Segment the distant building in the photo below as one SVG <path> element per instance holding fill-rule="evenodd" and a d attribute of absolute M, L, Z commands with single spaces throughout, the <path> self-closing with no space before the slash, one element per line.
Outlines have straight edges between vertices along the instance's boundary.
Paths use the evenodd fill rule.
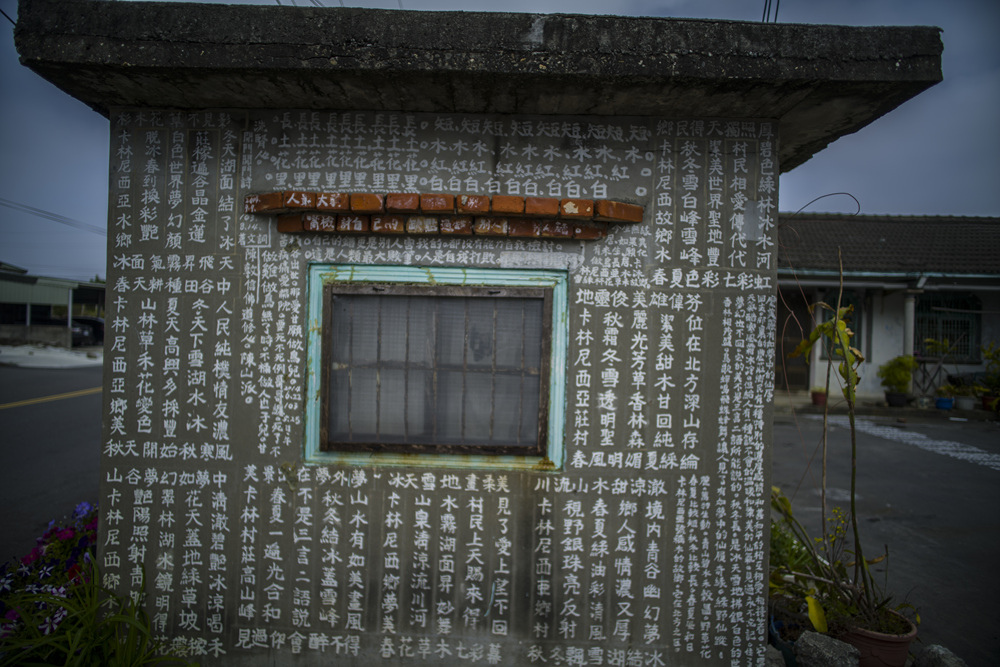
<path fill-rule="evenodd" d="M 936 351 L 926 343 L 927 339 L 950 341 L 951 351 L 938 379 L 943 384 L 945 374 L 974 374 L 983 370 L 980 346 L 1000 339 L 1000 218 L 975 217 L 802 214 L 778 216 L 778 280 L 779 292 L 776 367 L 776 388 L 805 389 L 825 383 L 825 365 L 786 357 L 814 323 L 807 306 L 820 300 L 835 306 L 843 270 L 842 303 L 855 306 L 852 322 L 856 346 L 867 357 L 859 388 L 859 395 L 879 396 L 883 391 L 875 372 L 880 364 L 900 354 L 914 354 L 919 358 L 936 358 Z M 813 361 L 821 360 L 818 347 Z"/>
<path fill-rule="evenodd" d="M 66 314 L 98 316 L 104 312 L 105 284 L 30 275 L 26 269 L 0 261 L 0 341 L 54 344 L 68 347 L 73 344 L 98 342 L 91 326 L 80 323 L 75 324 L 66 318 Z"/>

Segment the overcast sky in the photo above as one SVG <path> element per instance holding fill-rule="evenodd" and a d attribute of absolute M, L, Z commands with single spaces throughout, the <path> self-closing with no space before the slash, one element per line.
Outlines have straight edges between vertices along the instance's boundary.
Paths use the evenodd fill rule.
<path fill-rule="evenodd" d="M 771 5 L 780 4 L 778 22 L 859 25 L 931 25 L 943 28 L 945 80 L 857 133 L 841 139 L 780 179 L 780 211 L 794 211 L 825 193 L 848 191 L 860 201 L 862 214 L 886 214 L 1000 216 L 1000 1 L 984 0 L 771 0 Z M 81 279 L 105 276 L 107 195 L 108 121 L 20 65 L 13 43 L 13 25 L 0 16 L 0 260 L 26 268 L 34 274 Z M 479 0 L 401 0 L 405 10 L 491 10 L 701 18 L 761 21 L 765 0 L 576 0 L 508 0 L 504 3 Z M 856 206 L 848 197 L 825 198 L 806 209 L 815 212 L 854 212 Z M 317 0 L 320 4 L 399 9 L 400 0 L 364 2 Z M 34 207 L 84 224 L 72 226 L 9 207 Z M 0 9 L 16 21 L 17 0 L 0 0 Z M 280 4 L 314 5 L 312 0 L 281 0 Z"/>

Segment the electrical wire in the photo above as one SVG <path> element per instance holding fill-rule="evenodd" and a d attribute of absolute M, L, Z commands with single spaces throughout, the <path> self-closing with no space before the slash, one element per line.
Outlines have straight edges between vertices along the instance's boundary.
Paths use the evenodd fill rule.
<path fill-rule="evenodd" d="M 856 203 L 856 211 L 852 215 L 860 215 L 861 207 L 860 201 L 852 194 L 848 192 L 832 192 L 817 197 L 813 199 L 805 204 L 789 217 L 793 217 L 800 213 L 813 203 L 827 197 L 842 195 L 849 197 Z"/>
<path fill-rule="evenodd" d="M 107 230 L 99 226 L 77 220 L 48 211 L 23 204 L 2 198 L 0 198 L 0 205 L 47 219 L 72 227 L 92 232 L 100 235 L 107 236 Z"/>

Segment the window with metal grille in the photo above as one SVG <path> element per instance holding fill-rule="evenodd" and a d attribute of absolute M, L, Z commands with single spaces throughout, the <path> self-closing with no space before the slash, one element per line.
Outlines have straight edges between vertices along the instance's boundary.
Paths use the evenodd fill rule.
<path fill-rule="evenodd" d="M 939 357 L 941 348 L 947 350 L 946 361 L 950 363 L 961 363 L 976 364 L 980 362 L 981 330 L 981 302 L 975 295 L 968 293 L 935 292 L 922 294 L 918 299 L 915 315 L 914 348 L 921 357 Z"/>
<path fill-rule="evenodd" d="M 545 445 L 551 289 L 494 286 L 415 286 L 390 284 L 330 284 L 325 287 L 323 428 L 320 441 L 325 449 L 359 449 L 367 451 L 390 451 L 464 453 L 468 451 L 511 454 L 540 455 Z"/>
<path fill-rule="evenodd" d="M 308 353 L 305 447 L 307 460 L 318 463 L 507 468 L 556 470 L 563 464 L 566 356 L 568 345 L 567 303 L 568 277 L 565 271 L 542 269 L 492 269 L 313 264 L 309 270 Z"/>

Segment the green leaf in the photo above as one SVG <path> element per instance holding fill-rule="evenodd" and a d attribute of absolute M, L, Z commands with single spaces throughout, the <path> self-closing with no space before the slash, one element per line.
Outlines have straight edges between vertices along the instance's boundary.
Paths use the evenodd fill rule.
<path fill-rule="evenodd" d="M 816 599 L 811 596 L 806 596 L 806 600 L 808 607 L 808 616 L 815 630 L 821 633 L 826 633 L 828 629 L 825 613 L 822 607 Z"/>

